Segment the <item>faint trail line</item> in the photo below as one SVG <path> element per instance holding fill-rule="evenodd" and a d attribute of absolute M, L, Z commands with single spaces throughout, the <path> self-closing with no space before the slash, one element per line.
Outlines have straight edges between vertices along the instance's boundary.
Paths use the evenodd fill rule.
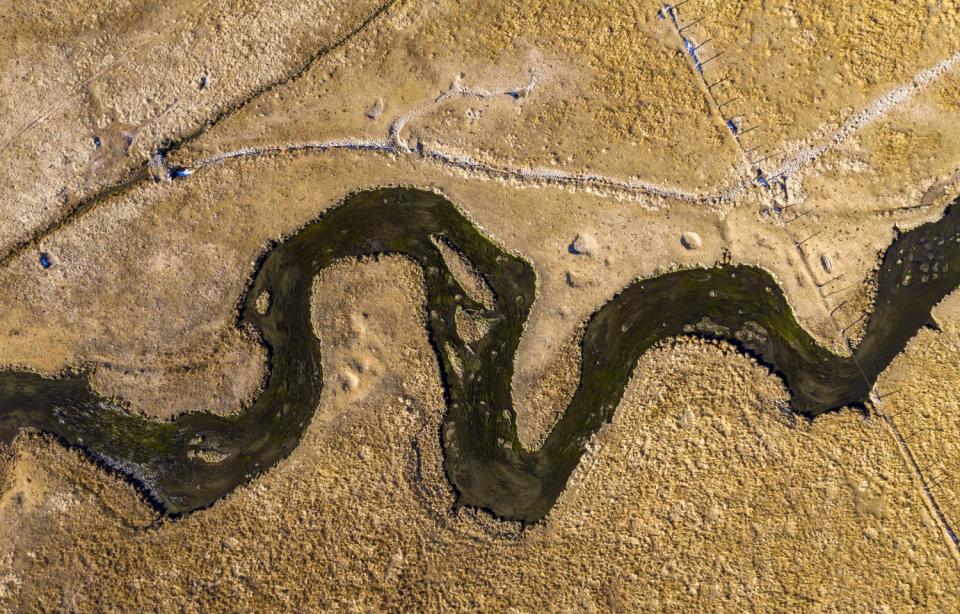
<path fill-rule="evenodd" d="M 801 170 L 825 153 L 835 149 L 856 133 L 895 109 L 911 100 L 915 95 L 960 64 L 960 50 L 916 74 L 909 83 L 892 89 L 849 118 L 821 144 L 803 150 L 781 164 L 779 168 L 771 173 L 770 177 L 785 177 Z M 836 290 L 818 286 L 815 290 L 815 295 L 828 314 L 830 319 L 834 324 L 841 340 L 850 347 L 849 340 L 846 334 L 846 327 L 837 319 L 836 308 L 832 309 L 827 298 L 831 295 L 846 289 Z M 789 229 L 784 226 L 784 231 L 800 253 L 801 261 L 811 279 L 815 280 L 814 268 L 815 266 Z"/>
<path fill-rule="evenodd" d="M 423 159 L 441 165 L 479 174 L 488 178 L 512 181 L 525 184 L 545 184 L 568 188 L 594 188 L 633 195 L 642 194 L 691 202 L 713 202 L 729 200 L 742 186 L 723 194 L 703 195 L 641 181 L 635 181 L 608 176 L 539 167 L 511 166 L 479 161 L 466 153 L 453 151 L 436 146 L 426 146 L 419 141 L 414 149 Z M 423 104 L 401 115 L 390 124 L 390 140 L 393 145 L 393 154 L 414 153 L 402 136 L 402 130 L 411 121 L 448 99 L 460 96 L 486 100 L 507 97 L 517 101 L 533 93 L 538 82 L 536 70 L 532 70 L 530 80 L 525 86 L 493 91 L 478 87 L 467 88 L 462 85 L 458 75 L 448 89 L 431 101 Z"/>
<path fill-rule="evenodd" d="M 166 152 L 174 152 L 197 139 L 213 127 L 246 107 L 260 96 L 299 78 L 307 72 L 318 60 L 338 50 L 347 44 L 394 5 L 397 0 L 386 0 L 358 24 L 331 43 L 314 52 L 304 63 L 277 81 L 261 85 L 233 105 L 227 107 L 208 119 L 198 128 L 167 147 Z M 66 207 L 63 214 L 43 227 L 30 233 L 28 237 L 14 244 L 0 258 L 0 267 L 7 265 L 11 260 L 58 230 L 80 218 L 113 195 L 119 194 L 151 176 L 150 167 L 155 162 L 153 158 L 143 161 L 131 171 L 129 175 L 115 184 L 79 200 Z"/>
<path fill-rule="evenodd" d="M 50 105 L 34 117 L 34 119 L 25 124 L 6 140 L 0 148 L 0 158 L 4 155 L 14 143 L 33 128 L 46 120 L 50 115 L 66 106 L 80 95 L 79 90 L 112 70 L 122 63 L 131 53 L 115 60 L 91 76 L 83 80 L 75 86 L 55 104 Z M 136 52 L 142 49 L 149 43 L 144 43 L 136 48 Z"/>
<path fill-rule="evenodd" d="M 35 126 L 45 121 L 50 115 L 66 106 L 80 95 L 79 90 L 108 73 L 131 58 L 135 58 L 137 53 L 154 44 L 155 40 L 163 30 L 159 30 L 147 40 L 131 49 L 127 49 L 122 56 L 113 61 L 89 77 L 81 81 L 76 85 L 56 103 L 49 106 L 38 114 L 34 119 L 26 124 L 8 138 L 0 148 L 0 158 L 21 137 Z M 203 13 L 212 0 L 205 0 L 202 5 L 192 10 L 195 16 Z M 142 10 L 137 13 L 142 14 Z"/>
<path fill-rule="evenodd" d="M 591 188 L 629 195 L 646 195 L 697 203 L 716 203 L 730 200 L 750 184 L 742 182 L 723 192 L 715 194 L 701 194 L 641 181 L 602 175 L 539 167 L 512 166 L 480 161 L 468 154 L 435 146 L 426 146 L 419 140 L 412 147 L 403 136 L 403 129 L 414 119 L 428 112 L 446 100 L 456 97 L 469 97 L 485 100 L 509 98 L 516 102 L 531 94 L 537 85 L 537 71 L 531 71 L 531 79 L 526 85 L 493 91 L 478 87 L 468 88 L 462 85 L 458 76 L 445 91 L 399 115 L 390 124 L 385 139 L 347 138 L 276 145 L 246 147 L 191 162 L 184 172 L 188 175 L 195 171 L 230 160 L 262 157 L 281 154 L 309 152 L 318 153 L 342 150 L 374 152 L 391 155 L 410 155 L 441 166 L 476 174 L 488 179 L 512 181 L 528 185 L 551 185 L 571 189 Z"/>
<path fill-rule="evenodd" d="M 269 146 L 249 147 L 218 154 L 206 159 L 197 161 L 190 166 L 190 170 L 198 170 L 230 160 L 246 158 L 256 158 L 285 153 L 295 153 L 309 151 L 316 151 L 320 152 L 338 150 L 371 151 L 378 151 L 386 153 L 400 153 L 394 144 L 385 140 L 343 139 L 318 142 L 308 142 L 296 144 Z"/>
<path fill-rule="evenodd" d="M 0 147 L 0 158 L 4 155 L 15 142 L 34 127 L 45 121 L 50 115 L 66 106 L 80 95 L 79 90 L 119 66 L 130 55 L 124 55 L 106 66 L 91 76 L 81 81 L 56 103 L 49 106 L 37 115 L 33 119 L 18 130 Z M 136 52 L 142 49 L 149 43 L 144 43 L 136 48 Z"/>
<path fill-rule="evenodd" d="M 537 167 L 516 167 L 479 161 L 466 154 L 420 144 L 414 149 L 400 147 L 394 142 L 387 140 L 349 139 L 338 139 L 329 141 L 250 147 L 222 153 L 192 163 L 189 170 L 198 170 L 230 160 L 265 157 L 280 154 L 307 152 L 328 152 L 340 150 L 376 152 L 385 154 L 414 156 L 439 165 L 479 174 L 491 179 L 514 181 L 530 185 L 551 185 L 574 189 L 592 188 L 633 195 L 648 195 L 696 203 L 717 203 L 731 200 L 736 193 L 746 188 L 747 184 L 739 184 L 723 193 L 713 194 L 696 194 L 665 186 L 608 176 Z"/>
<path fill-rule="evenodd" d="M 783 163 L 772 175 L 786 175 L 794 173 L 811 163 L 823 154 L 838 147 L 854 134 L 913 98 L 918 93 L 960 64 L 960 51 L 915 74 L 909 83 L 891 90 L 848 119 L 829 137 L 826 143 L 805 149 Z"/>
<path fill-rule="evenodd" d="M 908 444 L 890 416 L 878 413 L 897 442 L 902 457 L 911 475 L 918 485 L 918 489 L 923 497 L 925 503 L 940 527 L 942 533 L 952 546 L 951 551 L 957 564 L 960 565 L 960 539 L 949 523 L 939 503 L 924 479 L 919 466 Z"/>
<path fill-rule="evenodd" d="M 407 123 L 449 97 L 460 95 L 487 99 L 508 96 L 517 99 L 532 92 L 536 85 L 536 73 L 525 88 L 494 92 L 479 88 L 465 89 L 455 80 L 451 87 L 432 100 L 402 114 L 391 122 L 387 140 L 353 139 L 347 138 L 321 142 L 311 142 L 243 148 L 194 162 L 190 168 L 200 169 L 226 160 L 296 152 L 325 152 L 337 150 L 371 151 L 393 155 L 416 154 L 428 161 L 495 179 L 514 181 L 522 184 L 551 185 L 572 189 L 592 188 L 628 195 L 647 195 L 687 202 L 708 204 L 728 202 L 755 185 L 754 179 L 742 180 L 723 191 L 696 193 L 643 181 L 603 175 L 546 168 L 511 166 L 479 161 L 467 154 L 418 143 L 411 148 L 401 134 Z M 894 88 L 848 119 L 829 138 L 829 142 L 804 150 L 782 164 L 771 176 L 784 176 L 799 171 L 824 153 L 837 147 L 858 131 L 910 100 L 914 95 L 960 63 L 960 51 L 915 75 L 909 84 Z"/>
<path fill-rule="evenodd" d="M 416 153 L 426 160 L 491 178 L 538 185 L 549 184 L 574 189 L 593 188 L 629 195 L 648 195 L 688 202 L 709 204 L 731 201 L 741 193 L 755 186 L 754 180 L 744 180 L 722 191 L 711 193 L 691 193 L 676 188 L 616 177 L 543 168 L 515 167 L 478 161 L 466 154 L 425 146 L 418 142 L 415 150 L 407 147 L 400 137 L 404 120 L 394 133 L 397 142 L 349 138 L 320 142 L 242 148 L 231 152 L 222 153 L 194 163 L 195 167 L 186 169 L 187 176 L 193 170 L 228 160 L 301 151 L 318 152 L 341 150 L 369 151 L 395 155 Z M 915 94 L 960 63 L 960 51 L 919 73 L 908 84 L 895 88 L 848 120 L 833 135 L 830 143 L 808 149 L 781 166 L 776 175 L 785 175 L 799 170 L 830 149 L 836 147 L 857 131 L 911 98 Z M 165 152 L 171 153 L 194 141 L 220 122 L 238 112 L 260 96 L 300 77 L 319 59 L 345 45 L 391 7 L 397 0 L 386 0 L 381 6 L 358 25 L 333 43 L 317 51 L 300 67 L 281 80 L 264 85 L 233 106 L 223 110 L 194 131 L 168 147 Z M 0 259 L 0 266 L 5 265 L 24 251 L 94 208 L 109 197 L 121 193 L 149 176 L 152 159 L 144 161 L 120 182 L 69 206 L 63 215 L 10 248 Z M 489 97 L 498 94 L 480 90 L 451 90 L 444 94 Z M 521 94 L 522 90 L 499 93 L 503 95 Z M 434 102 L 439 102 L 445 97 L 442 93 Z"/>
<path fill-rule="evenodd" d="M 836 149 L 853 135 L 912 99 L 915 95 L 960 64 L 960 50 L 952 55 L 917 73 L 909 83 L 889 91 L 862 110 L 849 118 L 820 145 L 803 150 L 782 164 L 773 174 L 777 176 L 795 173 L 811 163 L 826 152 Z M 950 549 L 956 563 L 960 566 L 960 539 L 948 520 L 934 493 L 928 485 L 908 443 L 894 423 L 891 417 L 878 411 L 880 417 L 897 443 L 902 458 L 929 510 L 939 526 L 944 537 L 949 539 Z M 836 325 L 841 339 L 850 347 L 845 328 L 837 319 L 835 309 L 829 311 L 829 317 Z M 830 308 L 826 299 L 833 291 L 827 295 L 825 286 L 819 286 L 816 293 L 826 309 Z M 801 249 L 801 258 L 812 278 L 812 266 Z M 853 362 L 866 381 L 866 376 L 856 357 L 852 354 Z M 882 401 L 877 397 L 871 400 L 876 409 L 882 407 Z"/>
<path fill-rule="evenodd" d="M 478 161 L 468 155 L 436 148 L 423 148 L 423 157 L 443 165 L 482 174 L 501 179 L 514 180 L 520 183 L 535 184 L 547 184 L 576 189 L 593 188 L 630 195 L 648 195 L 695 203 L 718 203 L 732 200 L 735 195 L 749 186 L 745 183 L 740 183 L 723 192 L 712 194 L 693 193 L 674 188 L 641 181 L 636 181 L 610 176 L 538 167 L 515 167 Z"/>
<path fill-rule="evenodd" d="M 531 71 L 530 81 L 522 87 L 516 87 L 494 92 L 479 87 L 471 88 L 465 88 L 461 83 L 459 74 L 455 77 L 448 89 L 432 100 L 421 104 L 394 119 L 390 126 L 389 132 L 392 141 L 401 149 L 409 149 L 406 141 L 402 137 L 403 128 L 412 120 L 427 112 L 446 100 L 456 97 L 466 97 L 487 100 L 504 97 L 508 97 L 518 100 L 527 96 L 532 93 L 537 84 L 536 71 Z"/>

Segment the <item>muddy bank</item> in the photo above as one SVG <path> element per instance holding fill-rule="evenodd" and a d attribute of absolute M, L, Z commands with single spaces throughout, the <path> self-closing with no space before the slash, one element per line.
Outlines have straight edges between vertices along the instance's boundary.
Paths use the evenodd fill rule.
<path fill-rule="evenodd" d="M 851 358 L 839 357 L 821 346 L 799 326 L 773 278 L 760 268 L 729 266 L 674 272 L 634 283 L 590 317 L 583 336 L 580 380 L 572 401 L 539 450 L 525 449 L 518 440 L 510 386 L 518 342 L 535 295 L 535 275 L 529 263 L 503 251 L 481 234 L 450 202 L 435 194 L 406 188 L 359 192 L 267 253 L 242 303 L 238 325 L 257 331 L 268 351 L 270 374 L 266 387 L 248 410 L 233 417 L 191 412 L 171 422 L 150 422 L 112 405 L 89 390 L 85 373 L 54 380 L 22 372 L 0 373 L 0 436 L 25 427 L 50 432 L 132 478 L 165 514 L 181 514 L 207 506 L 288 455 L 297 446 L 319 401 L 322 388 L 321 348 L 311 326 L 310 299 L 313 279 L 322 269 L 343 258 L 387 253 L 408 256 L 423 268 L 426 286 L 428 335 L 438 357 L 448 406 L 442 433 L 447 475 L 458 492 L 458 504 L 486 508 L 503 517 L 531 522 L 542 518 L 551 508 L 584 453 L 590 437 L 613 415 L 639 356 L 663 339 L 685 334 L 728 340 L 784 377 L 795 411 L 810 416 L 866 400 L 875 379 L 921 327 L 932 323 L 930 309 L 960 283 L 960 207 L 952 206 L 942 219 L 899 236 L 888 251 L 879 272 L 877 304 L 861 344 Z M 491 288 L 495 303 L 485 306 L 464 289 L 437 247 L 437 237 L 456 248 Z M 457 310 L 486 321 L 485 334 L 468 343 L 457 333 Z"/>

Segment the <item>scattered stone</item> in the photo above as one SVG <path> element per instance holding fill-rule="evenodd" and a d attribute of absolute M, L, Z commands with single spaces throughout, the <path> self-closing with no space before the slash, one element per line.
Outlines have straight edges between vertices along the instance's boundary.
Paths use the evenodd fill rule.
<path fill-rule="evenodd" d="M 375 120 L 382 112 L 384 108 L 384 104 L 381 98 L 378 98 L 366 112 L 365 115 L 369 120 Z"/>
<path fill-rule="evenodd" d="M 341 374 L 343 378 L 344 383 L 343 390 L 355 390 L 359 387 L 360 381 L 359 376 L 349 369 L 344 369 Z"/>
<path fill-rule="evenodd" d="M 569 253 L 576 255 L 581 255 L 592 256 L 598 251 L 598 245 L 596 240 L 592 235 L 585 233 L 581 233 L 576 235 L 573 241 L 568 248 Z"/>
<path fill-rule="evenodd" d="M 832 273 L 833 269 L 832 259 L 826 254 L 821 255 L 821 263 L 824 271 L 828 273 Z"/>
<path fill-rule="evenodd" d="M 569 286 L 574 288 L 581 287 L 582 284 L 577 276 L 571 271 L 566 271 L 566 281 Z"/>
<path fill-rule="evenodd" d="M 193 460 L 198 460 L 210 464 L 216 464 L 222 462 L 228 455 L 219 451 L 206 449 L 201 449 L 197 450 L 189 450 L 187 453 L 187 458 Z"/>
<path fill-rule="evenodd" d="M 262 291 L 258 296 L 255 302 L 255 308 L 258 314 L 262 316 L 268 312 L 270 305 L 270 295 L 268 291 Z"/>
<path fill-rule="evenodd" d="M 203 75 L 199 81 L 198 85 L 198 89 L 202 91 L 203 90 L 207 87 L 209 81 L 207 75 Z"/>
<path fill-rule="evenodd" d="M 682 245 L 689 250 L 695 250 L 702 247 L 702 239 L 697 233 L 688 231 L 681 234 L 680 240 Z"/>

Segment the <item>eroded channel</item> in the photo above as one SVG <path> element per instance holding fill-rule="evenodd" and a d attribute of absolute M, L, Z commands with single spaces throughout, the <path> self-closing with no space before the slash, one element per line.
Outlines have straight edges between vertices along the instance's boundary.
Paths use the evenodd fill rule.
<path fill-rule="evenodd" d="M 793 410 L 808 417 L 866 400 L 876 378 L 921 327 L 932 324 L 931 308 L 960 284 L 960 203 L 949 207 L 942 218 L 899 236 L 887 251 L 878 274 L 877 302 L 862 341 L 851 358 L 839 356 L 818 345 L 795 319 L 774 279 L 762 269 L 745 266 L 723 266 L 674 272 L 631 284 L 590 317 L 583 336 L 580 381 L 570 404 L 539 450 L 525 449 L 518 440 L 511 394 L 514 361 L 522 329 L 534 299 L 535 278 L 532 266 L 489 241 L 451 203 L 435 193 L 409 189 L 387 189 L 357 193 L 271 250 L 265 257 L 240 305 L 239 325 L 257 330 L 269 352 L 269 377 L 263 391 L 248 409 L 232 417 L 190 412 L 170 422 L 154 422 L 135 415 L 91 392 L 85 373 L 52 379 L 17 371 L 0 372 L 0 435 L 7 438 L 24 428 L 50 433 L 131 478 L 164 514 L 178 515 L 206 507 L 290 454 L 299 443 L 321 398 L 321 347 L 311 328 L 311 289 L 314 276 L 338 259 L 388 253 L 408 256 L 423 268 L 426 286 L 428 335 L 439 359 L 447 404 L 442 433 L 447 475 L 458 493 L 458 504 L 485 508 L 504 518 L 533 522 L 547 515 L 583 455 L 590 437 L 614 414 L 636 362 L 645 351 L 667 337 L 692 335 L 729 340 L 780 375 L 790 391 Z M 438 236 L 458 249 L 481 274 L 495 295 L 492 308 L 470 298 L 446 265 L 435 241 Z M 456 332 L 457 307 L 489 322 L 482 337 L 467 344 Z"/>

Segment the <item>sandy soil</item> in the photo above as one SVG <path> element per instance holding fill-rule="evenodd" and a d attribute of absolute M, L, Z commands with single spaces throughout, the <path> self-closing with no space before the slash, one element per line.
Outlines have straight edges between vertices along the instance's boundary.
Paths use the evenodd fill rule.
<path fill-rule="evenodd" d="M 275 0 L 249 5 L 222 0 L 180 0 L 152 7 L 128 0 L 107 3 L 85 0 L 62 5 L 13 1 L 4 2 L 4 17 L 0 22 L 0 86 L 3 115 L 12 119 L 0 129 L 0 213 L 5 222 L 0 229 L 0 249 L 5 250 L 48 226 L 92 194 L 115 183 L 154 155 L 156 148 L 198 131 L 205 123 L 270 84 L 296 72 L 314 54 L 354 28 L 380 4 L 372 1 L 346 2 L 307 0 L 294 8 Z"/>
<path fill-rule="evenodd" d="M 719 604 L 736 609 L 951 609 L 957 604 L 957 555 L 926 506 L 883 420 L 843 411 L 809 424 L 783 413 L 786 396 L 779 380 L 727 347 L 690 343 L 654 351 L 642 359 L 615 421 L 595 438 L 592 450 L 546 523 L 519 534 L 514 528 L 471 513 L 450 516 L 451 495 L 442 477 L 437 432 L 442 405 L 436 362 L 423 334 L 423 299 L 415 266 L 391 257 L 357 266 L 346 264 L 329 269 L 316 283 L 315 326 L 325 345 L 325 397 L 302 445 L 273 471 L 227 498 L 210 511 L 158 525 L 129 487 L 51 441 L 22 437 L 16 443 L 11 482 L 0 504 L 7 532 L 0 558 L 4 602 L 13 609 L 30 606 L 84 610 L 106 602 L 119 609 L 387 609 L 464 607 L 503 610 L 713 609 Z M 371 356 L 354 389 L 343 376 Z M 413 440 L 421 447 L 421 481 L 417 482 Z M 375 366 L 404 363 L 402 376 Z M 944 338 L 958 342 L 956 325 Z"/>
<path fill-rule="evenodd" d="M 254 395 L 263 375 L 263 351 L 234 330 L 235 307 L 260 252 L 354 191 L 377 185 L 413 185 L 442 191 L 503 247 L 531 261 L 539 291 L 517 357 L 514 390 L 522 439 L 535 446 L 567 402 L 578 370 L 577 336 L 586 318 L 630 281 L 665 271 L 728 260 L 761 265 L 776 275 L 803 326 L 839 352 L 857 338 L 872 300 L 872 269 L 896 231 L 934 218 L 956 193 L 960 165 L 960 66 L 935 67 L 960 49 L 955 2 L 857 4 L 692 0 L 678 11 L 685 34 L 715 58 L 699 76 L 657 1 L 617 8 L 595 3 L 510 3 L 398 2 L 338 47 L 327 50 L 380 6 L 375 2 L 242 3 L 177 1 L 161 11 L 129 3 L 54 5 L 11 3 L 0 22 L 0 106 L 11 119 L 0 132 L 0 252 L 35 237 L 0 263 L 0 364 L 48 373 L 88 367 L 99 390 L 158 420 L 193 410 L 235 411 Z M 519 535 L 516 528 L 467 511 L 453 518 L 436 435 L 443 405 L 434 358 L 423 336 L 420 273 L 406 260 L 384 259 L 331 267 L 316 281 L 316 328 L 324 344 L 325 394 L 308 436 L 290 459 L 208 511 L 150 528 L 154 516 L 128 486 L 46 439 L 24 436 L 0 458 L 0 597 L 9 608 L 88 609 L 109 601 L 121 609 L 413 608 L 570 609 L 877 609 L 956 607 L 957 549 L 944 532 L 957 516 L 955 496 L 959 317 L 955 298 L 937 314 L 943 331 L 923 331 L 876 387 L 883 397 L 873 418 L 847 411 L 807 424 L 784 415 L 785 394 L 777 380 L 728 348 L 683 344 L 644 357 L 622 406 L 547 523 Z M 197 170 L 185 181 L 140 181 L 109 197 L 96 196 L 148 162 L 158 145 L 188 140 L 166 163 Z M 761 166 L 770 176 L 789 163 L 786 189 L 735 188 L 751 178 L 750 162 L 772 154 Z M 763 128 L 735 139 L 723 122 L 734 113 Z M 377 143 L 387 154 L 315 145 Z M 413 482 L 414 442 L 420 447 L 422 483 Z M 462 335 L 477 335 L 483 323 L 462 321 Z M 680 243 L 684 232 L 701 238 L 696 250 Z M 92 197 L 85 214 L 57 221 Z M 54 264 L 44 271 L 36 262 L 42 249 Z"/>

